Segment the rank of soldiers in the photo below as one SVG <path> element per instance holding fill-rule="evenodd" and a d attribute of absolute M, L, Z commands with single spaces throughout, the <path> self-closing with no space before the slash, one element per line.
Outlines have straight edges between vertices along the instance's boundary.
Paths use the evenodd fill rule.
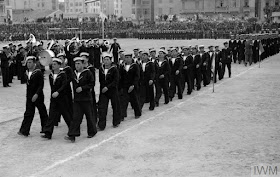
<path fill-rule="evenodd" d="M 218 46 L 208 46 L 207 52 L 204 45 L 197 46 L 163 47 L 159 49 L 151 48 L 147 51 L 136 48 L 132 52 L 122 50 L 116 38 L 111 46 L 106 40 L 103 44 L 99 45 L 98 39 L 83 41 L 71 40 L 67 40 L 63 48 L 55 48 L 50 47 L 56 55 L 52 57 L 51 67 L 51 72 L 49 76 L 49 83 L 51 87 L 50 105 L 48 114 L 45 106 L 43 89 L 44 85 L 44 68 L 40 62 L 40 54 L 29 51 L 29 54 L 21 58 L 22 73 L 21 77 L 24 78 L 27 85 L 26 104 L 26 110 L 24 114 L 24 118 L 18 134 L 24 136 L 29 136 L 30 132 L 30 128 L 34 117 L 36 106 L 39 111 L 41 122 L 41 128 L 42 138 L 47 139 L 52 139 L 54 127 L 58 125 L 62 116 L 65 121 L 68 129 L 66 140 L 73 142 L 80 136 L 80 126 L 84 116 L 86 117 L 88 138 L 94 137 L 98 131 L 103 131 L 106 127 L 106 121 L 109 101 L 111 102 L 113 113 L 112 125 L 116 128 L 128 117 L 127 111 L 130 104 L 134 112 L 135 119 L 141 118 L 144 105 L 148 104 L 150 112 L 163 104 L 167 104 L 174 99 L 177 94 L 179 100 L 186 95 L 190 95 L 195 90 L 199 91 L 202 84 L 205 88 L 211 81 L 215 83 L 224 78 L 226 67 L 228 70 L 228 77 L 231 77 L 231 63 L 244 61 L 245 65 L 250 64 L 254 61 L 268 57 L 279 52 L 279 35 L 241 35 L 239 36 L 233 36 L 229 42 L 225 41 L 222 49 Z M 99 69 L 98 73 L 100 89 L 98 103 L 95 98 L 96 94 L 95 90 L 96 78 L 95 68 Z M 3 72 L 2 64 L 11 56 L 7 50 L 7 46 L 5 46 L 1 55 L 1 67 Z M 252 54 L 247 50 L 250 46 L 252 49 Z M 22 50 L 22 46 L 20 46 L 18 51 Z M 160 101 L 163 94 L 163 102 Z M 29 42 L 28 45 L 32 46 L 33 44 Z M 257 52 L 257 57 L 253 54 Z"/>

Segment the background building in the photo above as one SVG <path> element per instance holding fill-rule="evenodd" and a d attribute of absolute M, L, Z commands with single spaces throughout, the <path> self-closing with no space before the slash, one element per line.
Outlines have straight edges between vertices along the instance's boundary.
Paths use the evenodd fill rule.
<path fill-rule="evenodd" d="M 65 12 L 64 17 L 69 18 L 76 18 L 80 15 L 84 14 L 86 11 L 85 4 L 85 0 L 64 0 L 65 6 Z"/>

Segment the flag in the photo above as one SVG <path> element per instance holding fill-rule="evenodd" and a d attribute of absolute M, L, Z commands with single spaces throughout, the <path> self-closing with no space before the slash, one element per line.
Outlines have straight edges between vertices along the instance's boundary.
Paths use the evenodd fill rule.
<path fill-rule="evenodd" d="M 260 40 L 259 47 L 259 55 L 261 55 L 264 51 L 263 45 L 262 44 Z"/>
<path fill-rule="evenodd" d="M 101 11 L 99 15 L 103 22 L 104 21 L 105 21 L 106 18 L 107 20 L 107 16 L 102 12 Z"/>

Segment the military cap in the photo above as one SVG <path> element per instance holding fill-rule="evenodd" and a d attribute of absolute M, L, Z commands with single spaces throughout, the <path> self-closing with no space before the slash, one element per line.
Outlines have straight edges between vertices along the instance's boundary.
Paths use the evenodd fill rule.
<path fill-rule="evenodd" d="M 84 56 L 89 57 L 89 53 L 85 52 L 81 52 L 80 55 L 80 57 Z"/>
<path fill-rule="evenodd" d="M 228 44 L 227 40 L 225 43 L 224 41 L 224 44 Z"/>
<path fill-rule="evenodd" d="M 102 55 L 103 58 L 107 57 L 112 58 L 112 55 L 111 54 L 107 52 L 103 52 Z"/>
<path fill-rule="evenodd" d="M 215 46 L 211 45 L 208 47 L 209 49 L 213 47 Z"/>
<path fill-rule="evenodd" d="M 157 52 L 163 52 L 165 55 L 167 52 L 165 50 L 161 49 Z"/>
<path fill-rule="evenodd" d="M 29 56 L 27 57 L 26 58 L 26 63 L 28 60 L 32 60 L 35 61 L 36 59 L 36 57 L 34 56 Z"/>
<path fill-rule="evenodd" d="M 121 49 L 120 48 L 119 53 L 123 53 L 124 51 L 125 50 Z"/>
<path fill-rule="evenodd" d="M 199 45 L 199 48 L 204 48 L 204 45 Z"/>
<path fill-rule="evenodd" d="M 57 57 L 61 57 L 61 56 L 65 57 L 65 54 L 64 53 L 61 53 L 57 54 Z"/>
<path fill-rule="evenodd" d="M 56 62 L 60 64 L 62 64 L 62 60 L 58 58 L 54 58 L 53 57 L 52 62 Z"/>
<path fill-rule="evenodd" d="M 177 48 L 173 47 L 173 49 L 172 47 L 170 51 L 176 50 L 177 52 Z"/>
<path fill-rule="evenodd" d="M 4 45 L 3 48 L 3 49 L 7 49 L 8 47 L 8 45 Z"/>
<path fill-rule="evenodd" d="M 123 55 L 128 56 L 132 56 L 134 54 L 127 52 Z"/>
<path fill-rule="evenodd" d="M 139 51 L 139 48 L 134 48 L 133 51 Z"/>
<path fill-rule="evenodd" d="M 80 61 L 84 61 L 84 58 L 82 57 L 75 57 L 73 61 L 75 62 Z"/>

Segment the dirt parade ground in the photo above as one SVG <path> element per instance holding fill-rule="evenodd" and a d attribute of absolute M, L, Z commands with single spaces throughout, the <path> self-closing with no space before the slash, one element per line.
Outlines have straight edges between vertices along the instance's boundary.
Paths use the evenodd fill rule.
<path fill-rule="evenodd" d="M 151 177 L 155 176 L 162 177 L 184 177 L 188 176 L 215 177 L 252 176 L 252 167 L 262 164 L 276 165 L 280 164 L 280 89 L 280 55 L 275 55 L 263 61 L 260 68 L 258 63 L 246 68 L 243 64 L 232 64 L 232 77 L 228 78 L 227 69 L 224 79 L 215 85 L 215 93 L 212 92 L 212 85 L 203 88 L 199 91 L 195 91 L 190 95 L 184 94 L 183 100 L 174 99 L 170 104 L 164 105 L 161 99 L 160 106 L 153 111 L 148 111 L 148 104 L 143 109 L 143 116 L 139 119 L 134 119 L 133 112 L 130 106 L 127 119 L 117 128 L 112 127 L 112 113 L 111 108 L 107 118 L 107 126 L 105 130 L 99 133 L 92 139 L 86 139 L 86 120 L 81 125 L 81 136 L 77 138 L 76 143 L 69 143 L 63 139 L 67 132 L 67 125 L 63 122 L 55 128 L 52 140 L 43 140 L 40 136 L 40 122 L 37 112 L 34 119 L 29 137 L 24 137 L 17 135 L 22 120 L 25 107 L 25 99 L 26 85 L 20 85 L 15 78 L 11 88 L 0 87 L 0 177 L 34 176 L 39 177 Z M 226 40 L 199 40 L 183 41 L 153 40 L 140 40 L 131 39 L 118 41 L 125 50 L 131 50 L 135 47 L 147 49 L 153 47 L 158 49 L 162 46 L 205 45 L 218 45 L 222 47 L 222 43 Z M 48 109 L 49 106 L 50 91 L 48 80 L 46 75 L 45 86 L 45 102 Z M 280 175 L 280 165 L 276 175 Z M 96 93 L 100 92 L 97 84 Z"/>

